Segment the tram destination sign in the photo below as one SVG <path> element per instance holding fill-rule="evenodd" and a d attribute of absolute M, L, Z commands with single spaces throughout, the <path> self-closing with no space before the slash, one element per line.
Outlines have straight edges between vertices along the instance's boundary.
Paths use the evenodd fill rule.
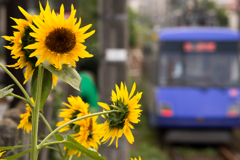
<path fill-rule="evenodd" d="M 237 42 L 224 42 L 206 41 L 188 41 L 186 42 L 182 42 L 182 51 L 186 53 L 206 53 L 223 52 L 230 52 L 237 51 Z"/>
<path fill-rule="evenodd" d="M 183 42 L 183 51 L 186 52 L 215 52 L 217 47 L 217 44 L 214 42 Z"/>

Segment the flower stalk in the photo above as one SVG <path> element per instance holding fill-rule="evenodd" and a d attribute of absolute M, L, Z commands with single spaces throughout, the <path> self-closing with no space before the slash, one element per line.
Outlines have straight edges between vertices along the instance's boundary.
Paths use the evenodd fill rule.
<path fill-rule="evenodd" d="M 107 111 L 95 113 L 91 114 L 76 118 L 60 126 L 54 130 L 47 136 L 45 138 L 38 146 L 38 149 L 41 149 L 44 145 L 45 142 L 56 133 L 61 129 L 66 126 L 73 123 L 73 122 L 82 120 L 83 119 L 99 115 L 100 115 L 116 112 L 121 112 L 118 110 L 110 110 L 112 111 Z"/>
<path fill-rule="evenodd" d="M 9 75 L 18 86 L 20 88 L 24 95 L 27 99 L 28 100 L 27 103 L 31 105 L 29 106 L 34 106 L 28 94 L 25 90 L 24 88 L 20 83 L 10 71 L 0 63 L 0 67 Z"/>
<path fill-rule="evenodd" d="M 41 99 L 42 83 L 43 79 L 44 69 L 42 65 L 39 65 L 38 70 L 38 77 L 37 86 L 36 101 L 35 106 L 32 110 L 32 125 L 31 142 L 31 149 L 30 160 L 37 160 L 38 158 L 37 142 L 38 132 L 38 123 L 39 119 L 40 103 Z"/>
<path fill-rule="evenodd" d="M 52 129 L 50 125 L 45 118 L 42 113 L 39 113 L 40 116 L 45 124 L 48 128 L 51 133 L 52 131 Z M 62 149 L 60 147 L 59 143 L 57 144 L 58 150 L 59 154 L 60 152 L 61 158 L 63 156 Z"/>

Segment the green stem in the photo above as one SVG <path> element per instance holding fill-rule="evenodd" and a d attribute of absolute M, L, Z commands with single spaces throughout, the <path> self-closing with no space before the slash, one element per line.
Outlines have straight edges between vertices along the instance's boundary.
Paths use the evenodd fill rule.
<path fill-rule="evenodd" d="M 22 100 L 27 103 L 29 103 L 28 100 L 20 96 L 13 93 L 8 94 L 11 96 L 13 96 Z"/>
<path fill-rule="evenodd" d="M 31 104 L 31 106 L 34 106 L 29 96 L 24 88 L 20 83 L 11 72 L 0 63 L 0 67 L 9 75 L 18 86 L 21 90 L 27 99 L 28 100 L 28 104 Z"/>
<path fill-rule="evenodd" d="M 62 160 L 67 160 L 68 156 L 67 152 L 68 154 L 68 149 L 66 149 L 64 156 Z"/>
<path fill-rule="evenodd" d="M 111 104 L 112 107 L 122 112 L 124 112 L 124 110 L 116 106 L 112 105 Z"/>
<path fill-rule="evenodd" d="M 45 118 L 42 113 L 39 113 L 40 116 L 48 128 L 50 132 L 52 132 L 52 128 L 51 127 Z M 61 149 L 59 144 L 57 144 L 58 150 L 59 148 L 59 152 L 62 158 L 63 155 L 62 150 L 63 149 Z"/>
<path fill-rule="evenodd" d="M 43 147 L 55 144 L 60 144 L 64 142 L 65 141 L 55 141 L 53 142 L 45 143 L 45 144 L 41 146 Z M 37 148 L 40 149 L 42 148 Z"/>
<path fill-rule="evenodd" d="M 114 111 L 107 111 L 95 113 L 87 115 L 80 117 L 79 117 L 68 122 L 60 126 L 53 131 L 47 136 L 45 138 L 38 146 L 39 149 L 42 148 L 42 147 L 47 140 L 61 129 L 66 126 L 76 121 L 80 121 L 79 120 L 95 116 L 105 114 L 116 112 L 121 112 L 117 110 L 112 110 Z"/>
<path fill-rule="evenodd" d="M 31 149 L 30 160 L 37 160 L 38 158 L 37 142 L 38 138 L 38 123 L 39 119 L 40 103 L 41 99 L 42 83 L 43 79 L 44 69 L 41 64 L 40 64 L 38 68 L 38 77 L 37 84 L 36 97 L 36 101 L 35 106 L 32 110 L 32 125 L 31 142 Z"/>
<path fill-rule="evenodd" d="M 58 152 L 59 152 L 60 156 L 63 157 L 64 156 L 60 147 L 59 144 L 63 143 L 65 141 L 57 141 L 53 142 L 46 143 L 41 147 L 43 148 L 47 148 L 52 149 Z M 56 148 L 48 146 L 50 145 L 54 145 L 55 143 L 58 147 L 58 151 Z M 38 148 L 39 151 L 41 148 Z"/>
<path fill-rule="evenodd" d="M 39 113 L 40 116 L 45 124 L 48 128 L 50 132 L 52 132 L 52 128 L 51 127 L 45 118 L 42 113 Z"/>
<path fill-rule="evenodd" d="M 44 148 L 50 149 L 55 151 L 59 153 L 60 153 L 59 150 L 56 149 L 56 148 L 49 146 L 45 146 Z M 62 156 L 61 155 L 61 157 L 62 157 Z"/>
<path fill-rule="evenodd" d="M 69 158 L 69 160 L 72 160 L 73 155 L 72 154 Z"/>

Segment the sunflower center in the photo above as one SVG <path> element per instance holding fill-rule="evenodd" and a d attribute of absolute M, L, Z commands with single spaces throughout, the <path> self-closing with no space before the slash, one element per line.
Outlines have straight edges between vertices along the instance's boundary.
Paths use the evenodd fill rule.
<path fill-rule="evenodd" d="M 128 109 L 128 105 L 124 105 L 124 102 L 122 100 L 118 100 L 115 102 L 115 106 L 116 106 L 122 109 L 123 111 L 124 112 L 119 112 L 109 113 L 108 116 L 105 116 L 107 121 L 110 122 L 110 128 L 112 128 L 116 127 L 118 129 L 122 129 L 124 127 L 125 123 L 125 121 L 129 113 Z M 117 110 L 111 106 L 109 106 L 110 108 L 110 110 Z"/>
<path fill-rule="evenodd" d="M 31 114 L 28 118 L 28 122 L 31 123 L 32 123 L 32 116 Z"/>
<path fill-rule="evenodd" d="M 76 37 L 74 33 L 69 29 L 65 28 L 61 27 L 63 28 L 59 28 L 55 29 L 49 33 L 45 40 L 45 44 L 49 50 L 51 50 L 53 52 L 59 53 L 61 54 L 66 53 L 70 51 L 75 47 L 76 43 Z"/>
<path fill-rule="evenodd" d="M 24 56 L 25 54 L 24 59 L 25 61 L 31 63 L 32 65 L 32 69 L 36 68 L 35 67 L 36 61 L 37 63 L 37 58 L 35 57 L 30 57 L 28 56 L 36 50 L 34 49 L 24 49 L 24 47 L 28 46 L 30 44 L 34 44 L 36 41 L 34 37 L 30 36 L 30 34 L 29 33 L 34 31 L 28 26 L 23 29 L 25 29 L 24 34 L 21 40 L 22 42 L 22 49 L 20 50 L 24 51 Z"/>
<path fill-rule="evenodd" d="M 78 110 L 74 110 L 76 111 L 71 114 L 72 116 L 70 119 L 72 120 L 76 118 L 77 118 L 78 114 L 80 114 L 82 112 Z M 71 129 L 76 125 L 72 123 L 69 125 Z"/>

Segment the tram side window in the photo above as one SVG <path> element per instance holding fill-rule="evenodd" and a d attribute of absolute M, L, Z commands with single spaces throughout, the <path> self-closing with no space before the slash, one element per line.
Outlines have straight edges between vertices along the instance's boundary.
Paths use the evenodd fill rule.
<path fill-rule="evenodd" d="M 173 54 L 175 53 L 166 54 L 168 53 L 164 53 L 160 56 L 159 71 L 160 71 L 159 78 L 159 84 L 163 86 L 180 85 L 182 76 L 183 74 L 183 67 L 180 54 L 179 53 Z"/>
<path fill-rule="evenodd" d="M 231 84 L 235 84 L 238 85 L 239 81 L 239 68 L 238 57 L 237 57 L 233 59 L 233 63 L 231 63 L 231 67 L 230 65 L 231 68 L 230 81 Z"/>

